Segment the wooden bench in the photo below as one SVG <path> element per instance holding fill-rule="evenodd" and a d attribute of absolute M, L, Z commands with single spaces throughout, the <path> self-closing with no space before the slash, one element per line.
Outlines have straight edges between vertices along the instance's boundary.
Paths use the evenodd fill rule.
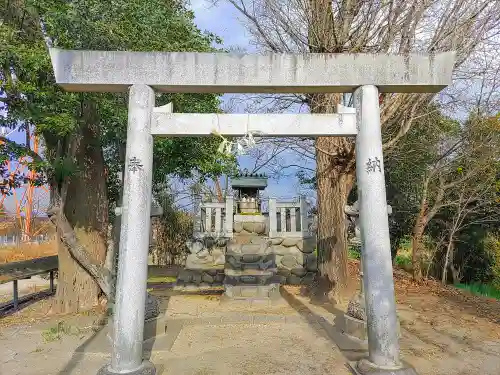
<path fill-rule="evenodd" d="M 29 299 L 33 295 L 26 296 L 20 299 L 18 291 L 18 280 L 22 280 L 29 279 L 33 276 L 49 273 L 50 277 L 50 288 L 48 292 L 51 295 L 54 291 L 54 274 L 58 269 L 58 256 L 48 256 L 24 261 L 8 263 L 0 265 L 0 284 L 11 282 L 13 282 L 13 299 L 11 302 L 0 304 L 0 310 L 12 307 L 17 311 L 19 304 Z"/>

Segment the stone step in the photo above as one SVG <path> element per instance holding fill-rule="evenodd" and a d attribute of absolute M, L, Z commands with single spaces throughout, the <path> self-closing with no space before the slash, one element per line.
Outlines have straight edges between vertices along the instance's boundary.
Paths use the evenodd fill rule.
<path fill-rule="evenodd" d="M 365 320 L 358 319 L 347 314 L 343 314 L 343 327 L 341 327 L 342 332 L 351 339 L 358 340 L 364 344 L 368 344 L 367 328 L 367 324 Z M 401 335 L 399 319 L 396 327 L 398 336 L 399 338 Z"/>
<path fill-rule="evenodd" d="M 245 275 L 243 276 L 226 276 L 224 280 L 224 285 L 262 285 L 279 284 L 281 280 L 280 276 L 274 275 Z"/>
<path fill-rule="evenodd" d="M 239 299 L 240 298 L 258 298 L 273 299 L 281 297 L 279 290 L 279 284 L 261 285 L 228 285 L 224 285 L 225 292 L 225 296 L 231 298 Z"/>
<path fill-rule="evenodd" d="M 211 283 L 213 284 L 203 283 L 198 284 L 190 283 L 177 283 L 172 290 L 180 292 L 197 293 L 205 293 L 209 294 L 218 293 L 223 291 L 223 283 Z"/>
<path fill-rule="evenodd" d="M 218 269 L 196 270 L 185 269 L 180 272 L 177 278 L 177 284 L 191 284 L 189 283 L 198 284 L 204 283 L 211 284 L 221 284 L 223 281 L 225 276 L 223 267 Z"/>
<path fill-rule="evenodd" d="M 228 244 L 226 253 L 239 254 L 268 254 L 272 252 L 272 246 L 270 242 L 259 243 L 240 244 L 232 243 Z"/>
<path fill-rule="evenodd" d="M 237 270 L 228 268 L 227 267 L 223 273 L 227 276 L 239 277 L 244 276 L 253 276 L 251 275 L 260 276 L 271 276 L 276 275 L 278 271 L 277 268 L 271 268 L 264 270 L 247 269 L 243 270 Z"/>
<path fill-rule="evenodd" d="M 272 268 L 276 268 L 275 256 L 272 254 L 261 255 L 247 254 L 243 255 L 239 254 L 228 253 L 226 256 L 225 269 L 233 269 L 237 270 L 252 269 L 258 270 L 256 269 L 264 270 Z"/>

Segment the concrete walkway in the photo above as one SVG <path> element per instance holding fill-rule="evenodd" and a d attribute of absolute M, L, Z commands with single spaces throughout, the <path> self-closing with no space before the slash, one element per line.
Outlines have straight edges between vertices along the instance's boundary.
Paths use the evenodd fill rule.
<path fill-rule="evenodd" d="M 283 301 L 277 304 L 237 302 L 221 302 L 219 296 L 197 296 L 176 295 L 170 296 L 163 294 L 160 299 L 167 318 L 167 332 L 165 336 L 149 341 L 145 346 L 145 356 L 157 365 L 158 374 L 200 375 L 205 374 L 260 374 L 306 374 L 310 375 L 332 373 L 339 375 L 350 374 L 345 365 L 346 360 L 321 324 L 321 319 L 312 312 L 307 313 Z M 24 327 L 10 328 L 3 331 L 0 337 L 0 352 L 4 354 L 0 360 L 0 373 L 12 375 L 33 375 L 94 374 L 109 359 L 109 342 L 102 332 L 84 332 L 85 318 L 75 323 L 68 323 L 59 339 L 54 339 L 54 322 L 35 329 Z"/>
<path fill-rule="evenodd" d="M 282 290 L 283 303 L 275 305 L 223 302 L 219 296 L 181 295 L 170 290 L 155 289 L 151 292 L 160 298 L 162 309 L 166 312 L 167 332 L 163 337 L 148 341 L 145 346 L 145 356 L 156 364 L 159 375 L 177 374 L 198 375 L 209 374 L 238 375 L 299 374 L 312 375 L 319 374 L 348 375 L 345 363 L 366 355 L 366 349 L 343 336 L 339 309 L 311 304 L 309 300 L 285 286 Z M 417 293 L 409 294 L 398 309 L 401 326 L 401 358 L 414 366 L 420 375 L 497 375 L 500 364 L 500 341 L 495 333 L 499 325 L 461 310 L 448 299 L 434 296 L 429 292 L 422 294 L 420 285 Z M 106 336 L 106 328 L 96 332 L 91 329 L 96 317 L 84 315 L 50 319 L 30 317 L 25 309 L 20 313 L 1 320 L 0 329 L 0 375 L 56 375 L 75 374 L 94 375 L 109 359 L 109 341 Z M 12 326 L 17 321 L 32 322 L 31 326 L 27 324 Z M 57 330 L 58 323 L 64 325 Z M 447 308 L 441 311 L 439 306 Z"/>

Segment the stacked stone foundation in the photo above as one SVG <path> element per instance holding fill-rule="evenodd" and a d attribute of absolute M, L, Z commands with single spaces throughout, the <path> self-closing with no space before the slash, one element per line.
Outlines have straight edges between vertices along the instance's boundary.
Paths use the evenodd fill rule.
<path fill-rule="evenodd" d="M 266 237 L 253 233 L 239 233 L 232 239 L 227 241 L 225 246 L 211 249 L 203 248 L 197 253 L 188 255 L 185 269 L 180 272 L 177 282 L 177 289 L 192 291 L 210 289 L 216 287 L 223 287 L 227 296 L 233 298 L 272 298 L 279 295 L 279 285 L 309 285 L 314 282 L 317 272 L 316 239 L 312 237 Z"/>
<path fill-rule="evenodd" d="M 224 270 L 223 266 L 218 268 L 204 269 L 185 269 L 180 272 L 177 278 L 176 289 L 181 289 L 186 288 L 187 290 L 194 289 L 211 289 L 217 287 L 222 287 L 224 279 Z"/>
<path fill-rule="evenodd" d="M 283 237 L 279 238 L 271 238 L 273 245 L 272 250 L 275 255 L 275 259 L 281 283 L 291 285 L 308 285 L 312 284 L 316 277 L 317 271 L 317 257 L 315 253 L 316 242 L 314 237 L 298 238 L 292 238 Z"/>
<path fill-rule="evenodd" d="M 199 245 L 198 252 L 187 256 L 185 269 L 178 274 L 176 285 L 176 290 L 192 291 L 213 289 L 222 287 L 224 278 L 225 247 L 218 246 L 208 247 L 202 240 L 197 244 Z"/>

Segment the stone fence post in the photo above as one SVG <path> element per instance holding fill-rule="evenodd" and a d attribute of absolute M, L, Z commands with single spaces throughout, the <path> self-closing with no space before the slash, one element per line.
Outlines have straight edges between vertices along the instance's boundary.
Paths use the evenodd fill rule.
<path fill-rule="evenodd" d="M 275 198 L 269 198 L 268 208 L 269 212 L 269 237 L 273 237 L 277 235 L 277 207 L 276 203 L 277 203 Z"/>
<path fill-rule="evenodd" d="M 234 200 L 233 196 L 228 196 L 227 195 L 225 205 L 226 203 L 225 210 L 225 226 L 224 231 L 225 231 L 224 235 L 227 237 L 233 237 L 233 233 L 234 207 Z"/>
<path fill-rule="evenodd" d="M 301 225 L 301 231 L 303 236 L 307 236 L 309 232 L 308 227 L 308 206 L 307 201 L 305 196 L 300 196 L 299 201 L 300 205 Z"/>

